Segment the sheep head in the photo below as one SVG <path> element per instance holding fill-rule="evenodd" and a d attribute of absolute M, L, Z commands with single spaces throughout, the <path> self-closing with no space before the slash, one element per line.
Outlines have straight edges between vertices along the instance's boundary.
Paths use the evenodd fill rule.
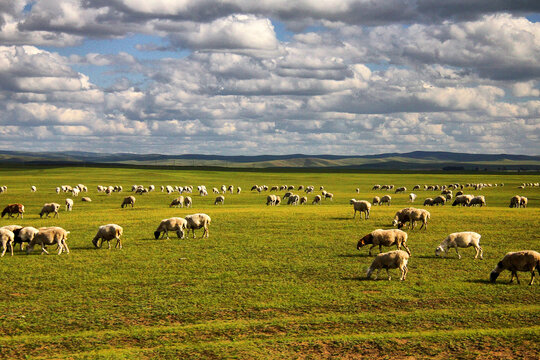
<path fill-rule="evenodd" d="M 368 244 L 372 244 L 373 242 L 373 236 L 370 232 L 370 234 L 368 234 L 359 240 L 357 244 L 357 249 L 359 249 L 364 246 Z"/>
<path fill-rule="evenodd" d="M 158 239 L 161 233 L 160 231 L 155 231 L 154 233 L 155 239 Z"/>
<path fill-rule="evenodd" d="M 442 246 L 438 246 L 435 251 L 435 255 L 437 256 L 441 256 L 441 253 L 446 252 L 444 248 Z"/>

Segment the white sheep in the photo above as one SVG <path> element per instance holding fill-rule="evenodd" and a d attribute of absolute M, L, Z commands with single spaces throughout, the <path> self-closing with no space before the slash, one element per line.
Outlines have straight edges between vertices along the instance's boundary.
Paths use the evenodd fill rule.
<path fill-rule="evenodd" d="M 458 206 L 456 205 L 463 206 L 469 206 L 470 203 L 474 197 L 473 195 L 467 195 L 461 194 L 463 195 L 459 195 L 455 194 L 457 195 L 453 202 L 452 206 Z"/>
<path fill-rule="evenodd" d="M 14 234 L 14 246 L 19 243 L 21 250 L 23 249 L 22 245 L 24 244 L 22 243 L 30 243 L 38 231 L 38 229 L 29 226 L 27 227 L 12 230 Z"/>
<path fill-rule="evenodd" d="M 198 214 L 188 215 L 184 218 L 187 222 L 186 228 L 189 234 L 189 230 L 192 230 L 193 238 L 195 238 L 195 230 L 197 229 L 204 228 L 203 237 L 209 238 L 209 225 L 211 222 L 211 218 L 207 214 L 199 213 Z"/>
<path fill-rule="evenodd" d="M 412 231 L 415 227 L 417 221 L 422 221 L 422 226 L 421 224 L 420 231 L 422 228 L 427 229 L 427 223 L 430 218 L 430 213 L 426 210 L 422 209 L 410 208 L 410 209 L 405 215 L 408 221 L 402 222 L 398 223 L 398 228 L 402 228 L 406 222 L 409 221 L 410 225 Z"/>
<path fill-rule="evenodd" d="M 185 235 L 184 231 L 187 227 L 187 220 L 183 218 L 173 217 L 174 218 L 165 219 L 161 221 L 154 233 L 155 239 L 158 239 L 162 232 L 163 233 L 161 237 L 162 238 L 166 236 L 168 240 L 169 238 L 168 231 L 176 231 L 178 238 L 184 239 Z"/>
<path fill-rule="evenodd" d="M 81 201 L 86 202 L 90 202 L 92 201 L 91 198 L 87 197 L 83 197 L 81 200 Z"/>
<path fill-rule="evenodd" d="M 440 244 L 435 251 L 436 256 L 443 256 L 440 254 L 446 254 L 450 248 L 454 248 L 459 259 L 461 259 L 461 256 L 458 251 L 458 247 L 465 248 L 472 246 L 475 248 L 476 252 L 474 259 L 478 258 L 483 259 L 483 251 L 479 243 L 481 235 L 475 232 L 456 232 L 448 235 Z"/>
<path fill-rule="evenodd" d="M 27 254 L 31 252 L 36 244 L 41 246 L 42 250 L 41 254 L 45 253 L 48 254 L 46 249 L 46 245 L 50 245 L 57 244 L 58 248 L 58 256 L 63 252 L 69 253 L 69 249 L 66 242 L 69 232 L 59 227 L 44 227 L 38 229 L 38 231 L 30 242 L 26 250 Z"/>
<path fill-rule="evenodd" d="M 469 202 L 468 206 L 478 206 L 482 207 L 483 206 L 487 206 L 486 201 L 484 196 L 480 195 L 472 198 L 473 199 Z"/>
<path fill-rule="evenodd" d="M 224 203 L 225 197 L 223 195 L 219 195 L 221 196 L 216 197 L 214 204 L 215 205 L 219 205 L 219 204 L 223 205 Z"/>
<path fill-rule="evenodd" d="M 115 248 L 122 249 L 122 242 L 120 238 L 123 233 L 123 228 L 116 224 L 108 224 L 99 227 L 97 232 L 95 236 L 92 241 L 93 245 L 97 248 L 102 248 L 103 241 L 107 241 L 109 251 L 111 248 L 110 241 L 116 239 L 116 243 Z M 101 239 L 101 242 L 98 241 Z"/>
<path fill-rule="evenodd" d="M 183 207 L 184 205 L 184 197 L 182 196 L 180 196 L 174 199 L 173 199 L 169 206 L 170 207 L 179 207 L 177 206 Z"/>
<path fill-rule="evenodd" d="M 60 207 L 60 205 L 56 203 L 46 203 L 42 208 L 42 209 L 39 215 L 41 219 L 45 214 L 48 218 L 50 213 L 54 213 L 53 217 L 57 217 L 59 216 L 58 211 Z"/>
<path fill-rule="evenodd" d="M 191 197 L 187 196 L 184 199 L 184 206 L 187 208 L 192 207 L 192 201 Z"/>
<path fill-rule="evenodd" d="M 407 267 L 409 256 L 407 252 L 400 250 L 395 250 L 384 253 L 378 254 L 375 258 L 370 266 L 367 271 L 367 278 L 369 279 L 374 270 L 378 270 L 374 279 L 377 280 L 380 269 L 383 268 L 387 271 L 388 280 L 392 280 L 388 270 L 390 269 L 399 268 L 401 272 L 401 281 L 405 280 L 408 272 L 408 267 Z"/>
<path fill-rule="evenodd" d="M 380 199 L 381 201 L 380 197 L 376 196 L 374 196 L 372 200 L 372 205 L 379 205 L 380 203 Z"/>
<path fill-rule="evenodd" d="M 308 199 L 306 198 L 308 197 L 302 196 L 304 197 L 300 197 L 300 205 L 307 204 Z"/>
<path fill-rule="evenodd" d="M 321 195 L 317 195 L 314 197 L 314 201 L 313 199 L 312 204 L 319 204 L 320 206 L 322 198 Z"/>
<path fill-rule="evenodd" d="M 525 251 L 511 252 L 507 253 L 490 274 L 490 280 L 493 284 L 503 270 L 509 270 L 512 274 L 510 281 L 511 284 L 515 276 L 518 284 L 520 283 L 517 275 L 517 271 L 531 271 L 531 278 L 529 285 L 534 284 L 535 270 L 540 274 L 540 253 L 530 250 L 523 250 Z"/>
<path fill-rule="evenodd" d="M 276 203 L 276 195 L 275 195 L 271 194 L 273 195 L 268 195 L 266 198 L 266 206 L 270 205 L 271 206 L 275 205 Z"/>
<path fill-rule="evenodd" d="M 66 211 L 72 211 L 73 205 L 74 204 L 72 199 L 68 198 L 66 198 L 65 203 L 66 207 Z"/>
<path fill-rule="evenodd" d="M 349 204 L 353 205 L 354 211 L 353 219 L 355 218 L 356 214 L 356 212 L 360 212 L 360 220 L 363 212 L 364 215 L 366 220 L 369 218 L 370 213 L 371 205 L 368 201 L 362 200 L 351 199 Z"/>
<path fill-rule="evenodd" d="M 409 196 L 409 200 L 411 203 L 415 201 L 417 197 L 417 195 L 413 193 L 410 193 Z"/>
<path fill-rule="evenodd" d="M 9 248 L 11 252 L 11 256 L 13 256 L 14 240 L 14 234 L 13 232 L 9 230 L 4 228 L 0 228 L 0 239 L 2 246 L 2 253 L 0 257 L 4 256 L 8 248 Z"/>
<path fill-rule="evenodd" d="M 32 185 L 31 188 L 31 192 L 36 192 L 37 190 L 36 186 Z"/>

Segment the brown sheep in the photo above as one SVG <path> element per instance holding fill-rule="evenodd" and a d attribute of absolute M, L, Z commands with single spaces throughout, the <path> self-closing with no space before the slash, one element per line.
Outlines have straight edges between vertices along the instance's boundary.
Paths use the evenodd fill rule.
<path fill-rule="evenodd" d="M 518 284 L 520 283 L 517 275 L 517 271 L 531 271 L 531 279 L 529 285 L 533 285 L 535 274 L 535 269 L 540 275 L 540 253 L 530 250 L 523 250 L 525 251 L 511 252 L 507 253 L 490 274 L 490 280 L 493 284 L 503 270 L 509 270 L 512 274 L 510 281 L 511 284 L 515 276 Z"/>
<path fill-rule="evenodd" d="M 410 251 L 407 245 L 407 233 L 401 230 L 397 229 L 393 229 L 387 230 L 377 229 L 366 235 L 359 240 L 357 244 L 357 248 L 358 250 L 365 245 L 372 244 L 369 250 L 369 254 L 371 257 L 371 252 L 374 247 L 378 245 L 380 253 L 382 250 L 382 246 L 391 246 L 396 245 L 399 251 L 402 245 L 410 256 Z"/>

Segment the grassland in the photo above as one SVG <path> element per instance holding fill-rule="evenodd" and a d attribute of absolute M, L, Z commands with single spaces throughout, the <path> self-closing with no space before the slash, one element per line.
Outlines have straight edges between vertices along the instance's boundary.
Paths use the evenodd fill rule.
<path fill-rule="evenodd" d="M 2 168 L 0 174 L 0 185 L 8 185 L 8 192 L 0 195 L 0 206 L 19 201 L 27 207 L 24 219 L 0 220 L 0 226 L 15 223 L 24 226 L 60 226 L 70 231 L 70 254 L 40 256 L 38 251 L 28 255 L 20 251 L 0 259 L 0 358 L 138 359 L 143 358 L 372 358 L 540 358 L 540 285 L 526 286 L 530 275 L 521 273 L 521 285 L 507 285 L 510 273 L 502 273 L 496 285 L 487 282 L 489 273 L 505 252 L 524 249 L 540 250 L 540 188 L 516 189 L 521 182 L 539 182 L 539 175 L 330 173 L 189 171 L 95 168 Z M 449 206 L 429 208 L 432 218 L 427 231 L 409 231 L 409 243 L 412 253 L 407 281 L 399 282 L 396 270 L 392 280 L 368 281 L 363 278 L 372 259 L 354 247 L 359 236 L 378 228 L 388 228 L 395 212 L 407 205 L 407 193 L 394 195 L 390 207 L 373 207 L 370 220 L 353 219 L 349 198 L 368 199 L 381 192 L 370 191 L 373 184 L 396 184 L 411 188 L 415 184 L 446 184 L 457 182 L 502 183 L 506 186 L 466 192 L 486 195 L 488 208 L 453 208 Z M 96 185 L 121 185 L 127 190 L 134 184 L 206 185 L 208 189 L 230 183 L 243 188 L 241 195 L 227 195 L 224 206 L 213 206 L 214 197 L 193 195 L 194 209 L 177 209 L 167 207 L 173 197 L 160 192 L 137 196 L 135 209 L 120 209 L 120 204 L 127 191 L 109 196 L 96 193 Z M 248 191 L 253 184 L 324 185 L 336 198 L 321 205 L 265 207 L 265 196 Z M 161 219 L 203 211 L 211 216 L 210 239 L 191 239 L 154 240 L 152 234 Z M 443 259 L 434 257 L 434 249 L 448 233 L 469 230 L 481 233 L 485 260 L 473 260 L 474 249 L 462 249 L 463 260 L 458 260 L 453 253 Z M 64 203 L 66 195 L 53 192 L 57 185 L 87 184 L 93 203 L 83 203 L 76 197 L 73 213 L 61 212 L 58 219 L 40 219 L 38 214 L 44 202 Z M 116 223 L 124 227 L 124 250 L 94 250 L 91 241 L 99 225 Z M 509 198 L 517 193 L 529 197 L 528 209 L 508 209 Z M 435 193 L 418 191 L 417 204 Z M 30 193 L 30 185 L 37 185 L 38 192 Z"/>

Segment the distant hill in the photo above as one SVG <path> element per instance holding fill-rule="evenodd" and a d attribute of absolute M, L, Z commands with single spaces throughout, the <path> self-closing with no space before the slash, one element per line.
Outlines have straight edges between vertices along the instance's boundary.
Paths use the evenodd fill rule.
<path fill-rule="evenodd" d="M 489 170 L 533 170 L 540 171 L 540 156 L 500 154 L 475 154 L 444 152 L 436 152 L 418 151 L 406 153 L 387 153 L 383 154 L 350 156 L 344 155 L 311 155 L 299 154 L 277 155 L 236 156 L 193 154 L 174 155 L 118 153 L 111 154 L 73 151 L 61 152 L 36 152 L 0 151 L 0 163 L 8 164 L 65 165 L 118 164 L 156 166 L 222 167 L 247 168 L 335 168 L 373 170 Z"/>

